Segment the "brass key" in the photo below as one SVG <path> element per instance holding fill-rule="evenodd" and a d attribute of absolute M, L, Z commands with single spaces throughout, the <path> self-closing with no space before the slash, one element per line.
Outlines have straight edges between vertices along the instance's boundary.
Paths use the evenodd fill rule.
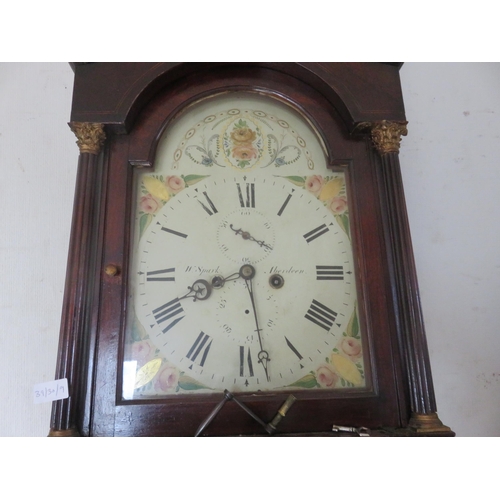
<path fill-rule="evenodd" d="M 369 435 L 369 429 L 365 427 L 356 427 L 337 425 L 333 425 L 332 427 L 332 431 L 335 432 L 345 432 L 354 433 L 361 437 L 368 437 Z"/>

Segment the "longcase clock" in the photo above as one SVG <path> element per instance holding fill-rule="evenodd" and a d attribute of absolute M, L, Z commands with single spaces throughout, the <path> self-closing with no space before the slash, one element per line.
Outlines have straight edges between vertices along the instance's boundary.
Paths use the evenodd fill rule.
<path fill-rule="evenodd" d="M 71 127 L 78 139 L 80 153 L 56 378 L 68 378 L 70 398 L 54 402 L 50 436 L 145 436 L 340 435 L 351 432 L 374 435 L 455 435 L 437 416 L 398 158 L 399 142 L 407 132 L 397 63 L 76 63 Z"/>

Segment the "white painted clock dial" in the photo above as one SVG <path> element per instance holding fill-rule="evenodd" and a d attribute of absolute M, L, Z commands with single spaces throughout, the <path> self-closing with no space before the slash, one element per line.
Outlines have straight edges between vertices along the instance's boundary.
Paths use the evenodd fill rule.
<path fill-rule="evenodd" d="M 138 183 L 139 195 L 129 299 L 134 313 L 129 319 L 125 356 L 127 367 L 123 390 L 127 398 L 219 391 L 250 392 L 272 390 L 362 387 L 364 383 L 362 345 L 357 316 L 357 299 L 352 247 L 350 237 L 345 173 L 328 171 L 320 143 L 307 124 L 285 106 L 267 98 L 244 95 L 241 99 L 210 101 L 187 113 L 174 127 L 169 142 L 161 144 L 154 174 L 143 174 Z M 243 273 L 242 268 L 255 274 L 250 280 Z"/>

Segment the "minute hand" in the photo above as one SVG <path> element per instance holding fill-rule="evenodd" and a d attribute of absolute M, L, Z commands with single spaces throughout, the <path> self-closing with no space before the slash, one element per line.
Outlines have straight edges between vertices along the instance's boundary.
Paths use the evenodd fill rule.
<path fill-rule="evenodd" d="M 260 347 L 260 352 L 258 353 L 258 357 L 259 363 L 262 363 L 266 376 L 267 380 L 270 381 L 268 370 L 268 363 L 270 360 L 268 352 L 264 349 L 261 334 L 261 330 L 259 326 L 257 314 L 256 310 L 255 299 L 253 291 L 253 283 L 252 279 L 255 274 L 255 269 L 251 265 L 246 265 L 241 268 L 240 275 L 245 279 L 245 283 L 250 296 L 255 321 L 256 325 L 256 330 L 258 335 Z"/>

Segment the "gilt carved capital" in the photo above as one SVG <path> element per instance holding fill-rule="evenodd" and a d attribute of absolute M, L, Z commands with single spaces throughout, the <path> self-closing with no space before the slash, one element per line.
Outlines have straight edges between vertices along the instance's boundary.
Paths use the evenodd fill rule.
<path fill-rule="evenodd" d="M 75 122 L 71 122 L 69 125 L 71 129 L 77 137 L 77 144 L 80 150 L 80 153 L 88 153 L 98 155 L 103 145 L 106 138 L 103 124 L 99 123 Z"/>
<path fill-rule="evenodd" d="M 365 122 L 358 125 L 357 130 L 370 130 L 372 142 L 375 148 L 380 155 L 384 155 L 390 153 L 399 153 L 401 138 L 407 135 L 407 121 L 396 122 L 385 120 L 377 122 Z"/>

